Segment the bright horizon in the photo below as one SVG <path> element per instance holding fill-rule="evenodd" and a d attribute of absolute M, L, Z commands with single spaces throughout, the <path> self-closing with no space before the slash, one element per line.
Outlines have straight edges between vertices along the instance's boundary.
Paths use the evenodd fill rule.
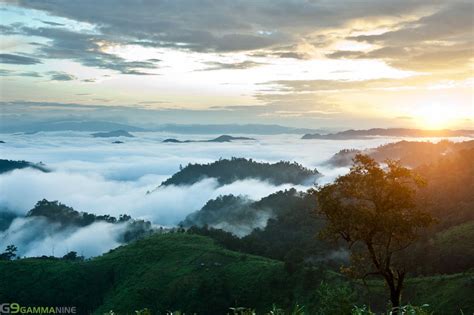
<path fill-rule="evenodd" d="M 48 2 L 20 0 L 2 2 L 1 7 L 1 114 L 4 121 L 24 120 L 35 121 L 66 118 L 99 119 L 137 124 L 162 123 L 195 123 L 199 124 L 246 123 L 276 124 L 310 128 L 342 128 L 405 127 L 425 129 L 461 129 L 474 127 L 473 76 L 473 4 L 466 1 L 400 1 L 394 2 L 366 1 L 354 3 L 349 9 L 344 1 L 240 2 L 229 4 L 186 1 L 168 2 L 145 2 L 125 1 L 118 5 L 106 1 Z"/>

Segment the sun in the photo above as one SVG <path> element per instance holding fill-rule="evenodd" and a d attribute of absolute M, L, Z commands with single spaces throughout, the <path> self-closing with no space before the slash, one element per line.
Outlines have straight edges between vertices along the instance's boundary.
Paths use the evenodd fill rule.
<path fill-rule="evenodd" d="M 432 103 L 418 106 L 415 115 L 418 125 L 425 129 L 441 129 L 448 128 L 452 124 L 454 117 L 456 113 L 449 106 L 443 105 L 439 103 Z"/>

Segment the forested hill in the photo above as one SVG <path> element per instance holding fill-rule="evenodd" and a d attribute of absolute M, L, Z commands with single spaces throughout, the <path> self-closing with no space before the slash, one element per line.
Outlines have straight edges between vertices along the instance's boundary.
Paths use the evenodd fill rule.
<path fill-rule="evenodd" d="M 123 227 L 117 235 L 117 240 L 121 243 L 126 243 L 140 238 L 153 232 L 153 229 L 149 221 L 139 220 L 131 218 L 131 216 L 123 214 L 117 218 L 109 215 L 98 215 L 90 213 L 77 211 L 57 201 L 49 201 L 45 199 L 37 202 L 35 206 L 24 216 L 27 218 L 38 219 L 42 219 L 46 220 L 47 224 L 37 230 L 35 238 L 47 237 L 47 234 L 54 230 L 55 232 L 60 231 L 73 231 L 86 226 L 101 222 L 112 224 L 122 225 Z"/>
<path fill-rule="evenodd" d="M 387 159 L 400 160 L 402 164 L 411 167 L 416 167 L 425 164 L 429 164 L 435 162 L 443 156 L 466 149 L 470 149 L 474 148 L 474 140 L 459 142 L 452 142 L 447 140 L 443 140 L 436 143 L 429 142 L 409 141 L 401 141 L 387 144 L 374 148 L 363 150 L 354 150 L 349 149 L 341 150 L 328 160 L 328 164 L 339 167 L 344 166 L 348 166 L 352 164 L 352 160 L 356 154 L 361 153 L 366 154 L 373 158 L 378 162 L 382 162 Z"/>
<path fill-rule="evenodd" d="M 270 182 L 276 185 L 287 183 L 292 184 L 312 184 L 320 174 L 316 169 L 312 170 L 304 167 L 298 163 L 282 161 L 273 164 L 261 162 L 257 162 L 251 159 L 239 158 L 233 158 L 229 159 L 221 159 L 212 163 L 206 164 L 189 164 L 171 177 L 162 183 L 162 185 L 191 185 L 205 178 L 216 178 L 220 185 L 228 184 L 238 180 L 248 179 L 252 178 Z"/>
<path fill-rule="evenodd" d="M 40 162 L 36 164 L 31 162 L 25 161 L 18 161 L 12 160 L 0 159 L 0 174 L 15 170 L 16 169 L 30 168 L 38 170 L 43 172 L 47 172 L 49 171 L 44 164 Z"/>
<path fill-rule="evenodd" d="M 397 128 L 372 128 L 374 129 L 362 130 L 348 130 L 336 133 L 328 134 L 305 134 L 301 139 L 314 139 L 337 140 L 360 139 L 382 136 L 389 137 L 474 137 L 474 130 L 451 130 L 447 129 L 443 130 L 427 130 L 419 129 Z"/>

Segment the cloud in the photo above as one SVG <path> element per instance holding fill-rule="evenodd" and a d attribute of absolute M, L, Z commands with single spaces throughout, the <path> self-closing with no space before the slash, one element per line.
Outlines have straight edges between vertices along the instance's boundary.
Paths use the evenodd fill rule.
<path fill-rule="evenodd" d="M 65 26 L 65 24 L 61 23 L 53 22 L 51 21 L 41 20 L 42 23 L 53 26 Z"/>
<path fill-rule="evenodd" d="M 35 71 L 29 71 L 27 72 L 22 72 L 17 74 L 18 76 L 29 77 L 41 77 L 43 76 L 39 73 Z"/>
<path fill-rule="evenodd" d="M 348 168 L 331 168 L 324 163 L 334 154 L 344 148 L 360 149 L 377 146 L 398 140 L 391 138 L 380 138 L 365 140 L 342 140 L 338 141 L 316 140 L 301 140 L 299 135 L 255 136 L 257 142 L 213 143 L 192 143 L 180 145 L 169 145 L 160 141 L 174 135 L 156 132 L 135 133 L 135 137 L 120 145 L 112 145 L 110 139 L 92 138 L 88 132 L 66 132 L 62 131 L 32 134 L 2 134 L 3 158 L 46 163 L 53 171 L 44 173 L 29 169 L 18 170 L 0 175 L 0 211 L 10 211 L 21 217 L 41 199 L 57 200 L 80 211 L 117 216 L 124 213 L 136 218 L 146 219 L 158 225 L 172 226 L 180 222 L 189 214 L 202 208 L 208 200 L 227 194 L 241 195 L 251 200 L 258 200 L 276 191 L 290 188 L 292 184 L 277 186 L 254 179 L 247 179 L 220 186 L 214 178 L 208 178 L 189 186 L 170 186 L 158 187 L 161 182 L 179 170 L 179 164 L 196 163 L 205 163 L 234 156 L 252 158 L 258 161 L 274 162 L 282 160 L 298 162 L 309 168 L 316 168 L 325 175 L 317 180 L 321 184 L 332 181 L 335 177 L 348 171 Z M 7 231 L 0 232 L 0 247 L 13 243 L 18 246 L 22 255 L 51 255 L 54 247 L 55 255 L 63 255 L 72 249 L 87 256 L 94 256 L 119 245 L 118 237 L 123 227 L 103 223 L 90 226 L 84 229 L 61 229 L 57 226 L 48 224 L 39 218 L 20 218 L 16 219 Z M 265 215 L 256 224 L 261 227 L 266 219 Z M 305 191 L 309 186 L 295 186 L 299 190 Z M 187 135 L 191 138 L 200 138 L 200 135 Z"/>
<path fill-rule="evenodd" d="M 331 58 L 379 58 L 398 68 L 422 71 L 442 71 L 447 69 L 451 70 L 455 69 L 460 70 L 467 66 L 472 58 L 472 48 L 474 43 L 472 26 L 473 20 L 472 15 L 474 3 L 466 1 L 453 1 L 443 5 L 435 12 L 410 22 L 403 23 L 399 28 L 374 35 L 364 35 L 350 36 L 346 39 L 374 44 L 381 47 L 367 52 L 347 51 L 337 51 L 326 55 Z"/>
<path fill-rule="evenodd" d="M 97 174 L 86 174 L 61 172 L 43 173 L 47 176 L 32 170 L 18 170 L 1 177 L 2 197 L 0 197 L 0 205 L 18 214 L 25 214 L 39 200 L 45 198 L 49 200 L 58 200 L 78 210 L 99 214 L 110 214 L 116 216 L 125 213 L 137 218 L 143 218 L 161 225 L 175 225 L 187 215 L 192 212 L 198 210 L 209 200 L 225 194 L 234 194 L 247 196 L 251 199 L 259 199 L 276 191 L 290 188 L 292 185 L 285 185 L 275 186 L 268 183 L 252 179 L 239 181 L 220 187 L 215 179 L 209 178 L 190 186 L 166 186 L 155 189 L 163 178 L 150 175 L 145 175 L 134 182 L 127 182 L 108 180 Z M 28 191 L 28 196 L 23 195 L 22 191 Z M 306 189 L 302 185 L 300 189 Z"/>
<path fill-rule="evenodd" d="M 94 223 L 88 226 L 80 228 L 60 229 L 58 225 L 53 224 L 40 217 L 33 217 L 29 218 L 16 218 L 11 224 L 8 229 L 4 231 L 0 231 L 0 247 L 3 248 L 11 244 L 16 244 L 19 256 L 39 256 L 43 255 L 60 257 L 71 251 L 75 251 L 86 257 L 97 256 L 111 249 L 120 245 L 120 243 L 117 239 L 126 227 L 124 225 L 101 222 Z"/>
<path fill-rule="evenodd" d="M 113 70 L 124 74 L 147 75 L 151 74 L 142 70 L 147 69 L 156 69 L 156 60 L 148 61 L 129 61 L 114 54 L 104 52 L 103 45 L 108 43 L 107 38 L 102 35 L 85 31 L 81 33 L 63 28 L 41 27 L 35 28 L 17 24 L 8 26 L 8 34 L 47 38 L 52 41 L 47 44 L 42 44 L 38 45 L 39 56 L 45 59 L 69 59 L 74 60 L 86 66 Z"/>
<path fill-rule="evenodd" d="M 50 74 L 50 80 L 55 81 L 71 81 L 77 79 L 75 76 L 64 72 L 55 71 L 48 72 L 49 76 Z"/>
<path fill-rule="evenodd" d="M 14 71 L 5 69 L 0 69 L 0 76 L 8 76 L 12 74 L 13 72 L 14 74 Z"/>
<path fill-rule="evenodd" d="M 26 56 L 12 54 L 2 53 L 0 55 L 0 63 L 6 64 L 27 65 L 32 65 L 42 63 L 39 59 Z"/>
<path fill-rule="evenodd" d="M 239 69 L 247 69 L 257 67 L 263 65 L 265 65 L 265 63 L 256 62 L 248 60 L 246 61 L 232 63 L 212 62 L 206 62 L 205 64 L 209 66 L 210 67 L 200 70 L 201 71 L 223 70 L 232 69 L 230 70 Z"/>
<path fill-rule="evenodd" d="M 41 2 L 22 0 L 16 3 L 22 7 L 42 10 L 53 15 L 91 24 L 110 39 L 140 43 L 144 46 L 184 48 L 188 50 L 225 52 L 232 51 L 246 51 L 298 43 L 302 41 L 317 42 L 318 38 L 313 35 L 315 31 L 331 28 L 340 27 L 355 19 L 377 19 L 384 16 L 398 16 L 415 12 L 419 9 L 435 5 L 434 1 L 411 1 L 385 2 L 381 6 L 379 1 L 374 0 L 352 3 L 349 11 L 346 1 L 336 0 L 329 3 L 324 2 L 292 1 L 238 1 L 233 3 L 209 1 L 200 2 L 188 1 L 169 2 L 165 1 L 150 2 L 134 1 L 127 1 L 118 6 L 106 1 L 98 1 L 87 0 L 80 3 L 56 1 Z M 291 51 L 287 51 L 285 57 L 298 57 Z"/>

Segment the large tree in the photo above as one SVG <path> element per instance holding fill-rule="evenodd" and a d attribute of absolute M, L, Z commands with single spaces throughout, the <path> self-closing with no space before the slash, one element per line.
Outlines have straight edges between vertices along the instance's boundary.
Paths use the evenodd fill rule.
<path fill-rule="evenodd" d="M 364 279 L 368 276 L 377 275 L 383 278 L 390 291 L 390 298 L 394 314 L 398 314 L 401 300 L 401 293 L 408 268 L 401 258 L 402 251 L 417 240 L 420 230 L 429 226 L 433 221 L 432 216 L 417 206 L 416 197 L 418 189 L 424 186 L 425 182 L 413 171 L 404 167 L 399 162 L 387 160 L 385 168 L 366 155 L 357 155 L 354 159 L 354 163 L 348 174 L 337 178 L 335 182 L 315 189 L 319 204 L 318 210 L 327 220 L 327 226 L 322 232 L 322 236 L 336 240 L 341 239 L 347 242 L 351 253 L 351 265 L 344 270 Z"/>

